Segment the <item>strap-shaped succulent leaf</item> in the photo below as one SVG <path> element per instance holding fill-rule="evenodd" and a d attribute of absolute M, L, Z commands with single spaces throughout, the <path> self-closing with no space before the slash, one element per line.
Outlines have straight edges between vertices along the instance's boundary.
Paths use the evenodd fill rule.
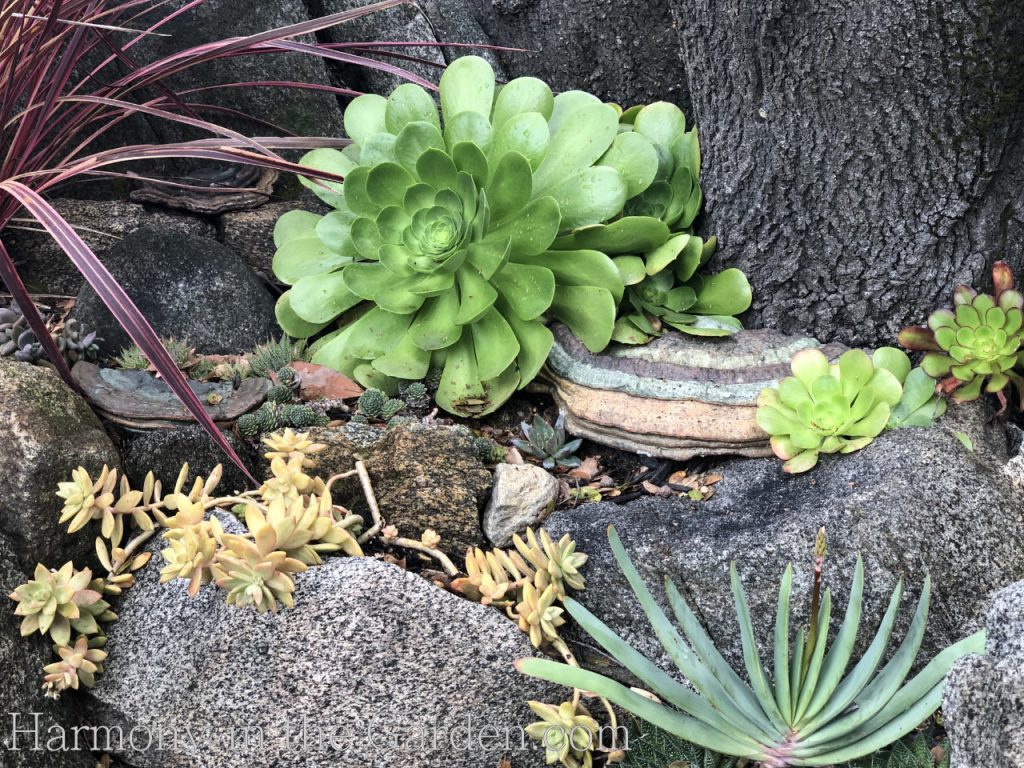
<path fill-rule="evenodd" d="M 692 685 L 693 691 L 653 664 L 577 602 L 567 599 L 565 608 L 587 633 L 665 703 L 658 703 L 602 675 L 547 660 L 529 658 L 516 663 L 521 672 L 553 682 L 593 692 L 671 734 L 716 752 L 757 761 L 771 768 L 794 766 L 829 766 L 864 757 L 900 739 L 933 714 L 940 704 L 944 676 L 959 657 L 984 650 L 984 632 L 980 632 L 945 649 L 909 681 L 905 679 L 918 653 L 925 630 L 930 590 L 927 578 L 906 637 L 881 669 L 902 593 L 902 584 L 897 585 L 879 629 L 864 655 L 850 668 L 852 651 L 860 626 L 864 576 L 862 563 L 858 557 L 848 608 L 831 648 L 827 648 L 830 601 L 827 591 L 819 609 L 819 628 L 809 642 L 800 630 L 792 639 L 790 609 L 792 569 L 788 567 L 781 581 L 775 627 L 774 679 L 769 678 L 754 641 L 751 614 L 735 566 L 730 570 L 744 652 L 746 682 L 726 663 L 677 589 L 667 580 L 668 598 L 683 634 L 677 631 L 644 584 L 612 527 L 608 534 L 615 556 L 663 647 Z M 805 654 L 805 641 L 814 648 Z"/>

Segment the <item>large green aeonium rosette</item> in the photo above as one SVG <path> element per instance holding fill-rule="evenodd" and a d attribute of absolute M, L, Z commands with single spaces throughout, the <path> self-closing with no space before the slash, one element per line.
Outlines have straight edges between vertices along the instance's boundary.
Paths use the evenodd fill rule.
<path fill-rule="evenodd" d="M 618 136 L 618 111 L 586 94 L 571 92 L 555 97 L 544 83 L 531 77 L 514 80 L 496 92 L 493 72 L 485 60 L 466 56 L 449 66 L 439 83 L 443 129 L 432 96 L 414 84 L 401 85 L 387 98 L 369 95 L 356 98 L 345 112 L 345 127 L 354 143 L 344 151 L 316 150 L 303 163 L 345 176 L 344 185 L 305 181 L 335 211 L 323 217 L 298 211 L 284 215 L 276 227 L 275 275 L 292 286 L 278 305 L 278 320 L 289 335 L 308 338 L 350 310 L 373 307 L 316 346 L 314 360 L 352 375 L 365 385 L 393 389 L 395 379 L 420 379 L 431 366 L 444 366 L 437 402 L 449 412 L 478 416 L 492 411 L 536 376 L 553 342 L 545 322 L 560 319 L 594 352 L 607 346 L 624 288 L 617 269 L 607 254 L 590 248 L 550 249 L 559 233 L 617 217 L 630 193 L 637 189 L 629 158 L 619 158 L 614 165 L 594 165 L 607 154 Z"/>

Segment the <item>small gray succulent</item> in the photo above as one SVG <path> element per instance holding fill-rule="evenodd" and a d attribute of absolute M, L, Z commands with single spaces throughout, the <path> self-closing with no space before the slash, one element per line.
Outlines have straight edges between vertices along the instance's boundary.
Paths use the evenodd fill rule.
<path fill-rule="evenodd" d="M 521 427 L 525 440 L 516 439 L 512 442 L 520 452 L 540 459 L 545 469 L 551 470 L 557 467 L 572 468 L 579 466 L 582 462 L 575 454 L 582 442 L 581 438 L 567 442 L 564 424 L 566 415 L 561 411 L 553 427 L 538 414 L 534 416 L 532 426 L 523 421 Z"/>

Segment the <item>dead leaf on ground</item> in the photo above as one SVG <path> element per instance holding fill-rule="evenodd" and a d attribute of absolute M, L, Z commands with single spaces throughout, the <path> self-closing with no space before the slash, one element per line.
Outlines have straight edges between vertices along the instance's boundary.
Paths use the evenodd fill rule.
<path fill-rule="evenodd" d="M 644 480 L 641 485 L 647 493 L 655 496 L 664 497 L 672 496 L 673 490 L 667 485 L 663 486 L 659 486 L 649 481 Z"/>
<path fill-rule="evenodd" d="M 591 456 L 586 458 L 579 466 L 570 470 L 567 474 L 572 478 L 586 482 L 590 482 L 597 476 L 600 471 L 599 457 L 595 456 Z"/>
<path fill-rule="evenodd" d="M 359 385 L 343 374 L 327 367 L 302 361 L 296 361 L 291 365 L 300 375 L 300 398 L 305 401 L 325 400 L 340 400 L 358 398 L 364 391 Z"/>

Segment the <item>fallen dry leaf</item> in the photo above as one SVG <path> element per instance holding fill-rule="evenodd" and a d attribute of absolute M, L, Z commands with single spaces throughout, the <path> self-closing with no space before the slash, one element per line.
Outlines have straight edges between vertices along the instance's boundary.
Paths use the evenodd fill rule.
<path fill-rule="evenodd" d="M 680 470 L 671 474 L 667 480 L 667 483 L 671 485 L 682 485 L 684 481 L 687 476 L 687 472 L 684 470 Z"/>
<path fill-rule="evenodd" d="M 645 491 L 650 494 L 661 497 L 667 497 L 672 495 L 673 491 L 669 486 L 659 486 L 646 480 L 641 484 Z"/>
<path fill-rule="evenodd" d="M 592 481 L 600 471 L 600 466 L 598 457 L 592 456 L 587 458 L 577 467 L 570 470 L 567 474 L 572 478 L 586 482 Z"/>
<path fill-rule="evenodd" d="M 340 400 L 358 398 L 364 391 L 359 385 L 343 374 L 327 367 L 302 361 L 296 361 L 291 365 L 300 375 L 300 398 L 305 401 L 325 400 Z"/>

